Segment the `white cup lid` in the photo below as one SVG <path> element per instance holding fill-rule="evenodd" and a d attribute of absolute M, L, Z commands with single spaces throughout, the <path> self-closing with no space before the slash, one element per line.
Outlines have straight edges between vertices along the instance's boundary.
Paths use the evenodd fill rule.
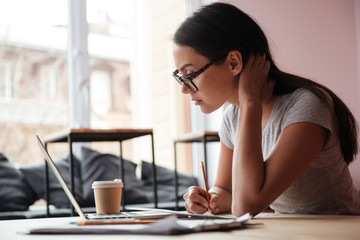
<path fill-rule="evenodd" d="M 123 183 L 121 179 L 116 179 L 113 181 L 94 181 L 92 184 L 92 188 L 104 188 L 119 187 L 123 187 Z"/>

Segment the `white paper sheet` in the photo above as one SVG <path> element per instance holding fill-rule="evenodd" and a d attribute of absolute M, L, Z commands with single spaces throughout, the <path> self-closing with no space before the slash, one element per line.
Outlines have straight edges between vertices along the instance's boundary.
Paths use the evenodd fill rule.
<path fill-rule="evenodd" d="M 203 231 L 218 230 L 241 228 L 245 226 L 245 222 L 252 218 L 248 213 L 239 218 L 227 219 L 200 219 L 196 220 L 180 219 L 173 216 L 164 219 L 152 224 L 128 224 L 124 225 L 120 224 L 116 225 L 94 225 L 78 226 L 75 224 L 69 224 L 61 226 L 51 226 L 29 229 L 28 234 L 138 234 L 161 235 L 166 235 L 183 234 Z"/>

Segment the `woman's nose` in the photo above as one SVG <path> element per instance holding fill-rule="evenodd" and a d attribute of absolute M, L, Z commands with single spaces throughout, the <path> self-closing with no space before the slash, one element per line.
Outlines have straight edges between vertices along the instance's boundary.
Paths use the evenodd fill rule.
<path fill-rule="evenodd" d="M 187 85 L 183 83 L 182 85 L 181 92 L 184 94 L 190 94 L 188 93 L 193 92 Z"/>

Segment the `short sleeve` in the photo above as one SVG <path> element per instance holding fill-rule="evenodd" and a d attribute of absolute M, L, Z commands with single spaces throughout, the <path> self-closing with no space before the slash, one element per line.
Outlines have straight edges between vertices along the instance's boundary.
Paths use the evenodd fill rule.
<path fill-rule="evenodd" d="M 222 143 L 230 149 L 234 149 L 234 145 L 236 129 L 238 119 L 239 109 L 234 105 L 229 105 L 225 110 L 221 124 L 219 132 L 219 136 Z"/>
<path fill-rule="evenodd" d="M 303 90 L 296 91 L 288 104 L 289 107 L 284 116 L 283 121 L 281 125 L 281 131 L 291 124 L 302 122 L 308 122 L 313 123 L 322 127 L 328 130 L 329 134 L 328 139 L 332 135 L 333 131 L 332 116 L 331 110 L 323 100 L 318 97 L 313 93 L 309 91 L 301 89 Z"/>

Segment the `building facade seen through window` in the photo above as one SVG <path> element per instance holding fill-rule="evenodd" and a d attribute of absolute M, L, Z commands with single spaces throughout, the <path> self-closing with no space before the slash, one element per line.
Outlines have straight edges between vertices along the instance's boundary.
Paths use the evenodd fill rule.
<path fill-rule="evenodd" d="M 91 128 L 150 128 L 154 129 L 156 163 L 173 169 L 173 139 L 182 133 L 190 131 L 189 103 L 187 98 L 182 95 L 179 87 L 171 78 L 170 73 L 174 67 L 172 56 L 172 34 L 186 15 L 186 1 L 181 0 L 171 1 L 160 0 L 142 1 L 120 0 L 122 1 L 88 0 L 86 9 L 89 31 L 88 36 L 90 76 L 89 83 L 90 88 Z M 34 133 L 45 136 L 68 127 L 67 38 L 68 10 L 67 1 L 57 0 L 50 1 L 34 0 L 16 0 L 6 2 L 0 11 L 0 128 L 3 136 L 0 140 L 0 152 L 7 156 L 16 166 L 30 165 L 44 161 L 34 141 Z M 151 159 L 148 155 L 150 148 L 141 153 L 135 149 L 148 140 L 139 143 L 125 142 L 125 157 L 138 161 Z M 49 149 L 54 159 L 68 156 L 68 146 L 64 144 L 53 144 Z M 119 150 L 118 144 L 108 143 L 100 143 L 93 146 L 100 151 L 118 154 Z M 188 147 L 180 147 L 179 154 L 185 159 L 191 155 Z M 179 168 L 187 171 L 191 170 L 189 161 L 179 162 Z"/>

